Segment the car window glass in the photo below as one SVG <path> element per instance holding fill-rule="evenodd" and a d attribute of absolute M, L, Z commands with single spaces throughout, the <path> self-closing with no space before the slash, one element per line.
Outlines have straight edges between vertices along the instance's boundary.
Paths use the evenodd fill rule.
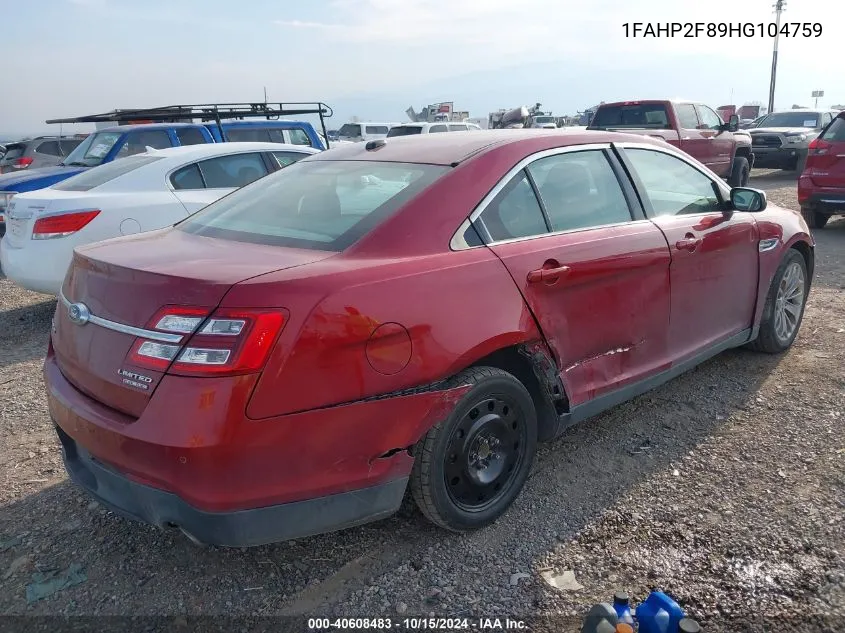
<path fill-rule="evenodd" d="M 34 151 L 40 154 L 44 154 L 54 156 L 61 156 L 59 145 L 57 141 L 44 141 L 39 143 Z"/>
<path fill-rule="evenodd" d="M 824 113 L 822 119 L 822 126 L 824 126 L 828 124 L 832 119 L 832 117 L 831 113 Z"/>
<path fill-rule="evenodd" d="M 168 133 L 163 130 L 153 130 L 151 131 L 138 131 L 129 133 L 125 141 L 118 151 L 116 158 L 121 158 L 127 156 L 143 153 L 147 151 L 147 147 L 151 147 L 155 149 L 164 149 L 172 146 Z"/>
<path fill-rule="evenodd" d="M 260 153 L 249 153 L 218 157 L 199 162 L 204 182 L 207 188 L 235 188 L 244 186 L 262 177 L 268 173 Z"/>
<path fill-rule="evenodd" d="M 342 126 L 338 132 L 339 137 L 357 137 L 361 136 L 361 127 L 359 124 L 355 124 L 347 123 Z"/>
<path fill-rule="evenodd" d="M 244 128 L 226 129 L 225 128 L 226 137 L 229 142 L 270 142 L 269 130 L 258 128 Z"/>
<path fill-rule="evenodd" d="M 171 176 L 170 181 L 175 190 L 194 190 L 206 188 L 199 168 L 196 162 L 176 170 Z"/>
<path fill-rule="evenodd" d="M 121 160 L 109 162 L 86 171 L 53 185 L 51 189 L 63 191 L 88 191 L 129 173 L 137 169 L 162 159 L 160 156 L 145 154 L 125 158 Z"/>
<path fill-rule="evenodd" d="M 498 241 L 544 234 L 548 231 L 540 205 L 524 171 L 520 171 L 480 214 L 479 219 L 493 241 Z"/>
<path fill-rule="evenodd" d="M 534 180 L 554 231 L 571 230 L 631 221 L 631 214 L 620 184 L 603 151 L 599 150 L 591 150 L 560 154 L 537 160 L 527 168 Z"/>
<path fill-rule="evenodd" d="M 837 117 L 821 136 L 822 140 L 833 142 L 845 142 L 845 117 Z"/>
<path fill-rule="evenodd" d="M 368 125 L 364 127 L 367 134 L 382 134 L 386 135 L 389 130 L 387 126 L 374 126 Z"/>
<path fill-rule="evenodd" d="M 435 125 L 430 127 L 429 132 L 430 133 L 434 133 L 447 132 L 447 126 L 445 125 Z"/>
<path fill-rule="evenodd" d="M 633 103 L 599 107 L 589 125 L 596 127 L 607 127 L 620 128 L 624 127 L 637 128 L 641 127 L 661 129 L 670 127 L 665 104 L 661 103 L 647 103 L 643 104 Z"/>
<path fill-rule="evenodd" d="M 394 127 L 390 129 L 387 135 L 388 138 L 411 135 L 416 135 L 422 133 L 422 126 L 416 125 L 418 126 L 400 126 Z"/>
<path fill-rule="evenodd" d="M 60 142 L 60 147 L 64 155 L 68 155 L 79 146 L 83 139 L 62 139 Z"/>
<path fill-rule="evenodd" d="M 291 144 L 298 145 L 311 146 L 311 141 L 307 133 L 303 129 L 299 128 L 293 128 L 289 130 Z M 384 133 L 388 133 L 386 127 Z"/>
<path fill-rule="evenodd" d="M 717 113 L 707 106 L 699 105 L 698 110 L 702 120 L 702 125 L 708 129 L 715 130 L 719 129 L 724 123 Z"/>
<path fill-rule="evenodd" d="M 275 151 L 270 153 L 280 168 L 285 167 L 309 155 L 305 153 L 299 152 L 279 151 Z"/>
<path fill-rule="evenodd" d="M 684 161 L 666 153 L 642 149 L 626 149 L 625 151 L 642 183 L 656 215 L 671 215 L 703 213 L 721 211 L 722 205 L 716 193 L 711 179 Z"/>
<path fill-rule="evenodd" d="M 465 125 L 455 124 L 457 125 L 450 125 L 449 127 L 449 131 L 467 131 L 467 126 Z"/>
<path fill-rule="evenodd" d="M 203 144 L 207 142 L 206 138 L 199 129 L 193 128 L 176 128 L 175 132 L 180 143 L 180 145 L 185 146 L 197 144 Z"/>
<path fill-rule="evenodd" d="M 281 143 L 285 143 L 286 141 L 284 134 L 284 130 L 276 128 L 268 129 L 268 133 L 270 142 Z"/>
<path fill-rule="evenodd" d="M 680 127 L 686 129 L 696 129 L 699 124 L 697 116 L 695 111 L 695 107 L 691 104 L 678 104 L 676 110 Z"/>

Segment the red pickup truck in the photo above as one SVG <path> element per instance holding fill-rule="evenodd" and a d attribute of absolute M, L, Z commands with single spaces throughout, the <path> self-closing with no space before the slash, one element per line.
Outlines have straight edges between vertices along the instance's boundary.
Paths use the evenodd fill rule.
<path fill-rule="evenodd" d="M 663 139 L 687 153 L 727 180 L 731 186 L 746 186 L 754 159 L 750 135 L 745 131 L 739 129 L 739 116 L 731 115 L 727 123 L 710 107 L 699 103 L 664 100 L 641 100 L 601 104 L 596 111 L 587 129 L 606 130 L 642 134 Z"/>

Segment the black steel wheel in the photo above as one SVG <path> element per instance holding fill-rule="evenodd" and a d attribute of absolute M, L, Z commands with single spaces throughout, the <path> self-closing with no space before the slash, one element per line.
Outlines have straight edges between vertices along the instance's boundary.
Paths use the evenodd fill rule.
<path fill-rule="evenodd" d="M 525 386 L 511 374 L 497 368 L 477 367 L 465 371 L 455 378 L 455 384 L 471 384 L 471 388 L 446 419 L 431 429 L 415 448 L 415 462 L 411 479 L 411 490 L 417 504 L 425 515 L 437 525 L 455 531 L 467 531 L 489 525 L 505 512 L 522 489 L 532 464 L 537 442 L 537 424 L 534 404 Z"/>

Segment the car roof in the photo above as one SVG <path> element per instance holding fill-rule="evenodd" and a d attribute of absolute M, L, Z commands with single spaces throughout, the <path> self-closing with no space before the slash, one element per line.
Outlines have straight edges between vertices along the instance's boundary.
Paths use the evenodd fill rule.
<path fill-rule="evenodd" d="M 288 120 L 283 119 L 271 120 L 230 120 L 222 119 L 221 124 L 225 127 L 273 127 L 296 126 L 312 126 L 312 124 L 306 121 Z M 216 126 L 216 122 L 212 121 L 205 124 L 211 126 Z"/>
<path fill-rule="evenodd" d="M 187 161 L 230 154 L 261 151 L 261 152 L 276 151 L 294 151 L 309 154 L 319 153 L 319 150 L 304 145 L 300 145 L 266 142 L 226 142 L 224 143 L 209 143 L 175 147 L 151 151 L 145 154 L 166 158 L 173 158 Z"/>
<path fill-rule="evenodd" d="M 588 130 L 568 131 L 564 128 L 551 129 L 531 128 L 530 129 L 482 130 L 464 133 L 459 132 L 442 134 L 399 136 L 378 141 L 364 142 L 338 146 L 312 157 L 307 160 L 350 160 L 419 163 L 442 165 L 455 165 L 474 155 L 493 148 L 530 142 L 535 139 L 545 138 L 551 141 L 559 138 L 559 147 L 595 143 L 624 142 L 648 143 L 666 148 L 666 143 L 641 135 Z M 377 149 L 366 149 L 373 143 L 378 143 Z"/>

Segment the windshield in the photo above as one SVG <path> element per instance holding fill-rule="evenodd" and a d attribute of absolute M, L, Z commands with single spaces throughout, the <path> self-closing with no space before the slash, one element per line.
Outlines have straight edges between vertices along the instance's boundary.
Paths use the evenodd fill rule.
<path fill-rule="evenodd" d="M 555 118 L 551 116 L 539 116 L 534 118 L 535 123 L 539 124 L 554 123 L 555 123 Z"/>
<path fill-rule="evenodd" d="M 760 128 L 773 127 L 794 128 L 798 127 L 815 128 L 819 126 L 819 114 L 814 112 L 781 112 L 768 115 L 755 126 Z"/>
<path fill-rule="evenodd" d="M 651 103 L 647 104 L 640 104 L 605 106 L 599 107 L 590 126 L 603 128 L 607 127 L 618 128 L 628 127 L 633 128 L 653 128 L 658 129 L 669 128 L 668 116 L 665 105 L 660 103 Z"/>
<path fill-rule="evenodd" d="M 213 203 L 176 226 L 180 230 L 197 235 L 262 244 L 339 251 L 348 247 L 392 214 L 401 206 L 447 171 L 447 167 L 421 164 L 348 161 L 305 160 L 289 166 L 274 174 L 259 180 Z"/>
<path fill-rule="evenodd" d="M 148 164 L 162 159 L 164 157 L 145 155 L 134 155 L 96 167 L 54 185 L 50 188 L 63 191 L 87 191 L 104 184 Z"/>
<path fill-rule="evenodd" d="M 101 164 L 108 153 L 122 136 L 122 132 L 99 132 L 89 136 L 68 155 L 62 163 L 64 165 L 87 166 L 89 167 Z"/>
<path fill-rule="evenodd" d="M 389 130 L 387 134 L 387 138 L 397 137 L 402 136 L 420 134 L 422 129 L 422 126 L 401 126 L 397 127 L 394 127 Z"/>
<path fill-rule="evenodd" d="M 357 124 L 351 124 L 347 123 L 342 126 L 337 134 L 341 137 L 357 137 L 361 136 L 361 126 Z"/>

